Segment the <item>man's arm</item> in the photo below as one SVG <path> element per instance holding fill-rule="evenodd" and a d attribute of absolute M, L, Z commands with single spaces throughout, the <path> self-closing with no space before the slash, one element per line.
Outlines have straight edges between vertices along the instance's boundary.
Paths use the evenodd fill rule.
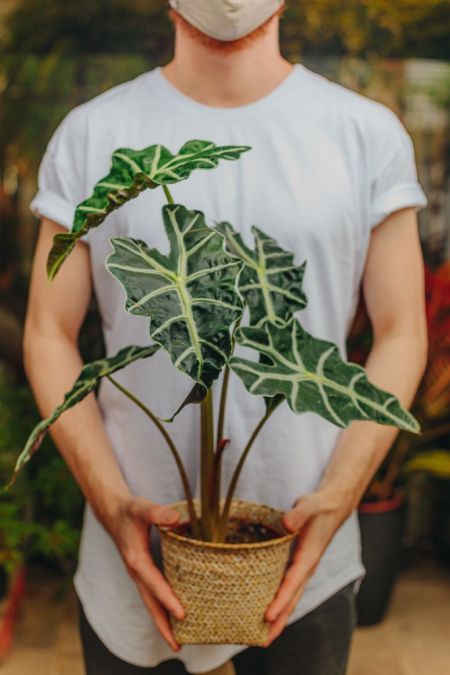
<path fill-rule="evenodd" d="M 369 377 L 376 385 L 395 394 L 404 406 L 408 407 L 413 399 L 426 365 L 427 343 L 423 263 L 414 208 L 405 208 L 394 213 L 373 230 L 363 280 L 363 292 L 374 335 L 373 346 L 366 364 Z M 358 504 L 376 470 L 391 446 L 398 432 L 395 428 L 364 421 L 356 421 L 343 431 L 316 492 L 300 497 L 293 509 L 284 515 L 285 524 L 292 532 L 304 527 L 290 567 L 275 599 L 265 615 L 271 623 L 269 643 L 283 630 L 289 615 L 295 607 L 308 579 L 314 572 L 323 553 L 337 530 Z"/>
<path fill-rule="evenodd" d="M 174 650 L 178 649 L 169 626 L 164 607 L 180 618 L 183 614 L 182 607 L 159 571 L 152 562 L 149 550 L 148 532 L 151 523 L 174 524 L 179 516 L 175 512 L 139 497 L 132 496 L 123 478 L 105 430 L 100 410 L 95 395 L 91 394 L 76 406 L 68 411 L 53 425 L 50 433 L 97 517 L 115 541 L 130 574 L 137 584 L 142 596 L 162 635 Z M 45 265 L 54 235 L 65 230 L 52 221 L 43 220 L 34 258 L 24 336 L 24 366 L 41 414 L 46 417 L 60 404 L 66 392 L 70 390 L 83 365 L 78 348 L 78 335 L 91 297 L 92 285 L 88 246 L 82 242 L 78 244 L 53 282 L 49 283 L 46 276 Z"/>

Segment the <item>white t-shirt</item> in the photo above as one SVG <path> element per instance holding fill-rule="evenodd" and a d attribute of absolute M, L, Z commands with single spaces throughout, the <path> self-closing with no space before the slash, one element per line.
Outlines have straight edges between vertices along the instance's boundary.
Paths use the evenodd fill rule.
<path fill-rule="evenodd" d="M 167 81 L 159 68 L 112 89 L 70 112 L 55 132 L 40 167 L 39 191 L 32 203 L 33 211 L 70 228 L 75 205 L 90 195 L 95 182 L 108 173 L 111 153 L 121 145 L 137 149 L 160 142 L 175 153 L 188 139 L 207 139 L 219 144 L 251 145 L 253 149 L 236 162 L 224 161 L 213 171 L 195 171 L 188 180 L 170 187 L 176 202 L 204 211 L 209 221 L 229 220 L 252 247 L 250 227 L 254 224 L 274 237 L 284 249 L 294 252 L 297 263 L 308 260 L 304 288 L 310 304 L 298 315 L 305 328 L 318 337 L 335 341 L 345 355 L 345 339 L 354 315 L 372 228 L 394 211 L 407 206 L 423 207 L 428 202 L 417 180 L 412 141 L 400 121 L 388 108 L 296 64 L 282 84 L 258 102 L 236 108 L 218 109 L 188 99 Z M 152 622 L 113 542 L 87 506 L 75 585 L 88 619 L 104 644 L 117 656 L 138 666 L 153 666 L 173 656 Z M 283 403 L 263 429 L 242 473 L 235 496 L 287 510 L 300 495 L 316 489 L 341 430 L 312 413 L 296 415 Z M 166 201 L 161 188 L 147 191 L 108 217 L 104 224 L 88 234 L 95 291 L 99 304 L 108 355 L 129 344 L 148 345 L 148 320 L 127 314 L 123 289 L 105 269 L 104 259 L 111 250 L 108 238 L 119 235 L 140 238 L 166 252 L 168 248 L 159 211 Z M 106 380 L 98 393 L 107 431 L 125 477 L 133 493 L 165 504 L 183 498 L 179 477 L 164 441 L 139 410 Z M 356 514 L 352 515 L 336 533 L 290 619 L 291 623 L 323 602 L 340 588 L 363 575 Z M 154 358 L 136 363 L 118 374 L 118 379 L 145 401 L 157 414 L 166 416 L 176 408 L 189 388 L 188 378 L 175 370 L 163 349 Z M 223 476 L 226 485 L 240 453 L 263 410 L 263 400 L 248 393 L 235 375 L 231 377 L 225 434 L 232 441 L 225 454 Z M 185 462 L 194 492 L 198 492 L 199 438 L 199 407 L 189 406 L 177 417 L 170 430 Z M 192 673 L 211 670 L 245 647 L 236 645 L 184 646 L 177 655 Z M 217 382 L 214 387 L 217 407 Z"/>

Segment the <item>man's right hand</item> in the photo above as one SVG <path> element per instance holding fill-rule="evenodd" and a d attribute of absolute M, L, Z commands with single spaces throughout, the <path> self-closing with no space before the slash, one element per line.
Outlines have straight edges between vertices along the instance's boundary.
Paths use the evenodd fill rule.
<path fill-rule="evenodd" d="M 118 508 L 113 522 L 108 522 L 108 528 L 124 561 L 129 574 L 135 582 L 143 600 L 163 638 L 174 651 L 179 651 L 180 647 L 174 637 L 169 621 L 168 612 L 178 619 L 183 619 L 185 614 L 184 609 L 160 571 L 156 566 L 150 552 L 150 529 L 152 524 L 173 526 L 179 521 L 179 514 L 174 510 L 140 497 L 129 496 L 122 499 Z"/>
<path fill-rule="evenodd" d="M 135 581 L 160 633 L 174 651 L 179 650 L 170 627 L 167 611 L 179 618 L 183 618 L 184 612 L 179 602 L 151 558 L 149 533 L 152 523 L 175 525 L 179 515 L 170 509 L 130 495 L 106 431 L 102 414 L 93 393 L 65 414 L 52 426 L 51 435 L 96 515 L 114 539 L 130 574 Z M 65 228 L 50 220 L 43 218 L 34 259 L 24 337 L 24 366 L 43 417 L 47 417 L 62 401 L 66 392 L 70 390 L 83 365 L 78 346 L 78 334 L 91 299 L 92 287 L 89 247 L 80 241 L 53 283 L 48 283 L 45 270 L 47 257 L 55 235 L 66 232 Z M 112 585 L 116 579 L 109 579 Z"/>

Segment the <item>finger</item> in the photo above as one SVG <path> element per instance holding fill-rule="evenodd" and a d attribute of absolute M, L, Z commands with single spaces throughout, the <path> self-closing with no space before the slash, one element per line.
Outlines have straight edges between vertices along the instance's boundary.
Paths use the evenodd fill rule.
<path fill-rule="evenodd" d="M 284 513 L 282 520 L 283 524 L 289 531 L 294 532 L 298 530 L 315 515 L 316 515 L 324 510 L 323 500 L 320 494 L 316 493 L 311 493 L 305 495 L 300 498 L 292 509 Z"/>
<path fill-rule="evenodd" d="M 288 619 L 287 613 L 282 613 L 274 623 L 270 624 L 269 629 L 269 633 L 267 641 L 262 645 L 265 648 L 269 647 L 277 637 L 281 634 L 284 629 Z"/>
<path fill-rule="evenodd" d="M 285 627 L 287 623 L 289 617 L 292 612 L 296 606 L 304 590 L 306 583 L 304 583 L 297 591 L 284 611 L 278 616 L 277 620 L 270 625 L 269 630 L 269 635 L 267 641 L 263 646 L 267 647 L 281 634 Z"/>
<path fill-rule="evenodd" d="M 299 588 L 291 600 L 287 607 L 285 611 L 286 612 L 289 617 L 297 605 L 300 598 L 303 593 L 306 586 L 306 580 Z"/>
<path fill-rule="evenodd" d="M 320 556 L 316 554 L 314 550 L 307 550 L 300 547 L 298 555 L 296 551 L 292 564 L 287 569 L 279 589 L 274 599 L 268 608 L 265 615 L 265 619 L 270 622 L 274 622 L 277 618 L 287 607 L 291 599 L 298 591 L 301 586 L 305 584 L 317 566 Z"/>
<path fill-rule="evenodd" d="M 132 575 L 146 590 L 149 594 L 153 596 L 174 616 L 178 619 L 183 619 L 185 615 L 184 610 L 180 602 L 173 592 L 160 570 L 155 566 L 150 556 L 141 560 L 133 568 Z"/>
<path fill-rule="evenodd" d="M 301 563 L 297 563 L 291 565 L 286 572 L 279 589 L 274 599 L 266 611 L 265 615 L 265 619 L 270 622 L 274 622 L 285 609 L 288 605 L 291 599 L 297 592 L 301 585 L 307 581 L 309 566 Z"/>
<path fill-rule="evenodd" d="M 184 619 L 184 610 L 182 605 L 157 567 L 153 563 L 149 566 L 143 566 L 138 573 L 142 582 L 149 592 L 156 597 L 165 608 L 178 619 Z"/>
<path fill-rule="evenodd" d="M 142 598 L 158 630 L 163 638 L 172 650 L 176 652 L 180 651 L 180 646 L 176 641 L 172 631 L 167 613 L 157 599 L 150 594 L 143 585 L 138 582 L 137 584 Z"/>
<path fill-rule="evenodd" d="M 298 538 L 296 548 L 290 566 L 286 572 L 282 583 L 274 600 L 266 612 L 266 621 L 275 621 L 279 614 L 284 611 L 293 595 L 297 592 L 298 588 L 312 576 L 320 562 L 322 555 L 332 536 L 333 529 L 323 522 L 322 516 L 317 516 L 305 526 L 302 538 Z"/>
<path fill-rule="evenodd" d="M 154 503 L 144 498 L 134 498 L 130 504 L 129 510 L 131 515 L 149 524 L 166 525 L 174 525 L 180 520 L 180 514 L 175 510 L 167 506 Z"/>

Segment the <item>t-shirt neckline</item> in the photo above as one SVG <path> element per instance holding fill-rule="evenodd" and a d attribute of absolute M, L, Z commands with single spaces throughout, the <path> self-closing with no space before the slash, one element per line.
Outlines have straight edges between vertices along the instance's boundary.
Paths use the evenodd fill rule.
<path fill-rule="evenodd" d="M 164 75 L 160 66 L 148 73 L 150 83 L 156 93 L 164 97 L 180 108 L 199 114 L 225 119 L 234 119 L 265 111 L 285 101 L 295 89 L 295 83 L 299 77 L 306 73 L 307 69 L 303 64 L 297 63 L 293 67 L 284 80 L 266 95 L 251 103 L 236 107 L 218 107 L 206 105 L 195 100 L 186 95 L 176 88 Z"/>

